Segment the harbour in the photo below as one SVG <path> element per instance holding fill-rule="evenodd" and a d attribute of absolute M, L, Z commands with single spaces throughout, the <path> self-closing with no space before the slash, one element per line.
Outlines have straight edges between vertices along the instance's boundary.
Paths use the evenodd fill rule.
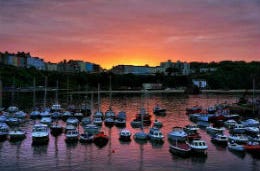
<path fill-rule="evenodd" d="M 0 170 L 46 170 L 50 169 L 61 170 L 100 170 L 106 168 L 106 170 L 226 170 L 230 169 L 243 170 L 257 170 L 260 164 L 258 156 L 251 155 L 250 153 L 238 153 L 230 151 L 227 147 L 222 147 L 211 142 L 211 138 L 205 129 L 199 129 L 198 131 L 208 146 L 207 156 L 192 156 L 185 158 L 172 154 L 169 150 L 170 143 L 167 139 L 167 135 L 175 126 L 184 127 L 189 124 L 194 124 L 186 114 L 186 108 L 191 106 L 200 105 L 204 108 L 217 104 L 224 103 L 235 103 L 238 99 L 238 95 L 220 94 L 205 95 L 205 94 L 185 96 L 181 95 L 152 93 L 147 95 L 144 106 L 151 115 L 152 122 L 156 119 L 160 120 L 163 124 L 161 131 L 165 137 L 162 143 L 156 143 L 150 140 L 143 142 L 136 141 L 132 135 L 131 141 L 125 142 L 119 140 L 119 133 L 123 129 L 115 126 L 107 127 L 104 123 L 101 128 L 109 137 L 108 143 L 100 148 L 93 143 L 87 144 L 78 142 L 74 143 L 66 143 L 66 137 L 65 132 L 58 136 L 49 135 L 49 142 L 45 145 L 32 145 L 32 128 L 34 124 L 39 122 L 39 119 L 27 119 L 25 123 L 21 124 L 21 129 L 26 132 L 26 137 L 23 141 L 13 142 L 7 140 L 0 142 L 0 158 L 1 162 Z M 109 107 L 111 103 L 113 111 L 117 113 L 123 109 L 126 113 L 127 117 L 126 122 L 126 128 L 133 134 L 139 131 L 139 128 L 133 128 L 130 123 L 135 117 L 139 110 L 142 99 L 139 95 L 134 95 L 124 94 L 113 96 L 112 104 L 108 96 L 101 96 L 101 111 L 106 111 Z M 153 115 L 153 107 L 158 104 L 167 110 L 166 116 Z M 80 124 L 77 128 L 80 133 L 84 132 Z M 66 122 L 59 120 L 58 123 L 65 127 Z M 150 125 L 144 128 L 145 133 L 149 131 Z M 94 110 L 97 110 L 97 105 L 94 105 Z M 225 133 L 229 134 L 226 129 Z"/>

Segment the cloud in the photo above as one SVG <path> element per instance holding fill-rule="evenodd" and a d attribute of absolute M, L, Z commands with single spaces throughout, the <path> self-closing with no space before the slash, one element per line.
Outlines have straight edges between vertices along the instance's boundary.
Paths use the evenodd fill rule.
<path fill-rule="evenodd" d="M 182 56 L 186 56 L 186 60 L 192 60 L 192 57 L 197 59 L 206 51 L 209 58 L 214 55 L 220 55 L 224 58 L 235 56 L 239 56 L 245 60 L 244 56 L 250 56 L 259 59 L 259 50 L 260 20 L 260 0 L 252 0 L 248 1 L 242 0 L 189 0 L 185 1 L 181 0 L 166 0 L 162 1 L 158 0 L 79 0 L 74 1 L 66 0 L 61 1 L 55 0 L 36 1 L 34 0 L 14 0 L 10 1 L 0 0 L 0 4 L 1 8 L 0 13 L 0 39 L 5 41 L 0 42 L 1 52 L 6 50 L 13 51 L 27 49 L 35 53 L 39 56 L 43 53 L 48 59 L 53 54 L 66 57 L 73 55 L 83 59 L 88 55 L 90 60 L 98 61 L 97 55 L 112 60 L 116 65 L 116 60 L 122 56 L 155 56 L 150 60 L 157 60 L 158 64 L 162 58 L 157 57 Z M 226 47 L 227 46 L 231 48 L 229 53 Z"/>

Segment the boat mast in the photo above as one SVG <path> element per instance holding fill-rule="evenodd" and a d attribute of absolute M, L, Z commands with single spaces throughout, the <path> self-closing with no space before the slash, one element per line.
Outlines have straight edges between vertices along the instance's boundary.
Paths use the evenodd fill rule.
<path fill-rule="evenodd" d="M 109 109 L 111 109 L 112 97 L 112 91 L 111 78 L 111 74 L 109 77 L 109 92 L 110 92 L 109 96 L 110 100 Z"/>
<path fill-rule="evenodd" d="M 255 91 L 255 78 L 253 78 L 253 97 L 252 101 L 253 109 L 253 116 L 255 113 L 255 105 L 254 101 Z"/>
<path fill-rule="evenodd" d="M 55 103 L 58 104 L 58 79 L 56 82 L 56 90 L 55 99 Z"/>
<path fill-rule="evenodd" d="M 100 84 L 98 82 L 98 112 L 102 111 L 101 110 L 100 105 Z"/>
<path fill-rule="evenodd" d="M 35 107 L 36 103 L 36 81 L 34 76 L 33 83 L 33 107 Z"/>
<path fill-rule="evenodd" d="M 2 84 L 1 75 L 0 78 L 0 110 L 2 107 Z"/>
<path fill-rule="evenodd" d="M 44 109 L 46 109 L 46 104 L 47 90 L 47 76 L 45 76 L 45 80 L 44 93 L 44 103 L 43 106 L 44 104 Z"/>

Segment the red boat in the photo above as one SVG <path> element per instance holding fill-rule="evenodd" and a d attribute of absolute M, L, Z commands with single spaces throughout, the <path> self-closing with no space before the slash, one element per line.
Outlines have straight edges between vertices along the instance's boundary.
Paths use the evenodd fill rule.
<path fill-rule="evenodd" d="M 244 145 L 243 146 L 245 150 L 246 151 L 250 153 L 252 153 L 260 155 L 260 144 L 257 142 L 249 142 L 248 144 Z"/>
<path fill-rule="evenodd" d="M 104 146 L 108 143 L 109 137 L 102 131 L 99 132 L 99 133 L 94 136 L 93 141 L 95 144 L 96 145 L 99 147 L 103 147 Z"/>
<path fill-rule="evenodd" d="M 202 107 L 197 105 L 195 106 L 194 106 L 190 108 L 186 108 L 186 114 L 192 114 L 197 113 L 201 113 L 202 109 Z"/>

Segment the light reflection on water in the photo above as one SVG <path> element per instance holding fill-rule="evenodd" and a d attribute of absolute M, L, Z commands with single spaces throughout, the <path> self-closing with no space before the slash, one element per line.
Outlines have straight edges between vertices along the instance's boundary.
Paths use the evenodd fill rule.
<path fill-rule="evenodd" d="M 150 142 L 142 143 L 137 142 L 132 138 L 131 142 L 126 143 L 119 141 L 119 136 L 120 128 L 115 127 L 108 128 L 103 125 L 102 129 L 110 136 L 110 140 L 106 146 L 102 148 L 98 148 L 93 144 L 68 144 L 64 142 L 65 137 L 64 134 L 58 137 L 50 136 L 49 144 L 44 146 L 31 146 L 31 133 L 32 127 L 35 122 L 31 120 L 21 127 L 27 131 L 27 138 L 23 141 L 19 143 L 11 143 L 8 141 L 0 142 L 0 162 L 1 160 L 0 170 L 48 170 L 52 169 L 59 170 L 103 170 L 174 170 L 222 170 L 235 169 L 240 170 L 257 169 L 260 163 L 258 159 L 252 158 L 252 156 L 247 154 L 245 156 L 234 154 L 226 149 L 215 145 L 211 143 L 209 135 L 203 130 L 199 130 L 202 137 L 207 143 L 209 148 L 207 157 L 198 157 L 182 158 L 172 155 L 169 151 L 169 144 L 167 140 L 167 133 L 170 132 L 172 127 L 177 126 L 184 126 L 191 123 L 185 113 L 186 108 L 197 104 L 205 107 L 219 103 L 227 102 L 230 103 L 237 101 L 237 96 L 225 95 L 197 95 L 186 97 L 178 95 L 169 95 L 155 94 L 147 96 L 144 105 L 152 115 L 152 109 L 157 103 L 167 109 L 167 116 L 152 116 L 152 120 L 157 119 L 163 122 L 162 132 L 166 137 L 163 144 L 155 144 Z M 140 130 L 131 128 L 130 123 L 140 108 L 141 100 L 141 96 L 115 96 L 112 100 L 113 109 L 116 113 L 124 109 L 127 113 L 127 127 L 133 134 Z M 102 111 L 105 112 L 109 105 L 109 98 L 105 96 L 102 100 Z M 148 132 L 149 127 L 144 130 Z M 82 132 L 81 126 L 79 131 Z M 63 121 L 59 122 L 64 124 Z"/>

